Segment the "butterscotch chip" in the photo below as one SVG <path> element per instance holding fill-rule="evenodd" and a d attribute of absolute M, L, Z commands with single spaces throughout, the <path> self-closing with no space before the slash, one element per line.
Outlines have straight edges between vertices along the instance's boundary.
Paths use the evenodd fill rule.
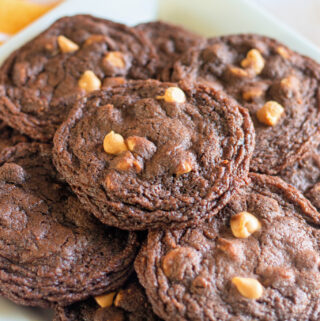
<path fill-rule="evenodd" d="M 191 272 L 188 271 L 199 264 L 199 256 L 193 248 L 189 247 L 177 247 L 169 252 L 163 259 L 162 263 L 162 267 L 165 274 L 169 279 L 174 280 L 182 280 L 186 272 Z"/>
<path fill-rule="evenodd" d="M 103 80 L 103 84 L 102 86 L 103 88 L 107 88 L 115 86 L 123 85 L 126 81 L 127 80 L 123 77 L 107 77 L 107 78 Z"/>
<path fill-rule="evenodd" d="M 89 71 L 85 71 L 83 75 L 81 77 L 78 82 L 79 87 L 83 89 L 88 93 L 100 89 L 101 85 L 101 81 L 100 80 L 92 71 L 88 70 Z"/>
<path fill-rule="evenodd" d="M 256 49 L 251 49 L 247 54 L 246 58 L 241 61 L 241 65 L 244 69 L 245 68 L 253 69 L 254 71 L 257 75 L 261 73 L 265 65 L 265 61 L 260 52 Z"/>
<path fill-rule="evenodd" d="M 232 66 L 230 67 L 229 68 L 229 69 L 232 75 L 233 75 L 240 78 L 249 77 L 249 74 L 247 70 L 237 67 L 233 66 Z"/>
<path fill-rule="evenodd" d="M 278 103 L 274 101 L 268 101 L 264 106 L 257 111 L 256 115 L 259 121 L 265 125 L 274 126 L 277 124 L 284 112 L 284 108 Z"/>
<path fill-rule="evenodd" d="M 245 90 L 242 94 L 242 96 L 245 101 L 254 101 L 256 99 L 261 97 L 264 93 L 264 91 L 260 88 L 254 88 L 256 87 Z"/>
<path fill-rule="evenodd" d="M 114 304 L 116 307 L 119 306 L 120 302 L 123 300 L 123 296 L 124 296 L 122 292 L 122 290 L 120 290 L 117 294 L 114 300 Z"/>
<path fill-rule="evenodd" d="M 114 168 L 121 171 L 129 171 L 130 169 L 134 169 L 138 174 L 143 169 L 143 165 L 140 160 L 135 159 L 135 158 L 131 152 L 127 151 L 127 152 L 122 153 L 118 158 L 114 159 L 110 165 L 111 168 Z"/>
<path fill-rule="evenodd" d="M 181 162 L 180 162 L 176 170 L 176 175 L 182 175 L 188 173 L 192 171 L 192 164 L 188 161 L 183 161 Z"/>
<path fill-rule="evenodd" d="M 80 48 L 79 47 L 76 43 L 69 39 L 64 36 L 60 35 L 57 40 L 60 48 L 62 52 L 67 53 L 71 53 L 76 51 Z"/>
<path fill-rule="evenodd" d="M 301 85 L 299 80 L 296 76 L 290 75 L 290 76 L 283 78 L 280 83 L 283 89 L 287 90 L 291 94 L 295 92 L 295 93 L 299 93 L 301 89 Z"/>
<path fill-rule="evenodd" d="M 129 152 L 127 152 L 122 155 L 122 156 L 115 160 L 115 168 L 122 171 L 127 171 L 133 167 L 133 163 L 134 159 L 133 155 Z"/>
<path fill-rule="evenodd" d="M 276 48 L 277 53 L 283 57 L 283 58 L 288 59 L 290 58 L 290 54 L 288 50 L 284 47 L 282 46 L 280 46 Z"/>
<path fill-rule="evenodd" d="M 113 304 L 113 300 L 116 294 L 116 292 L 112 292 L 110 293 L 94 297 L 95 301 L 99 304 L 100 307 L 104 308 L 109 307 Z"/>
<path fill-rule="evenodd" d="M 87 38 L 84 44 L 84 46 L 89 46 L 95 43 L 105 42 L 107 41 L 107 37 L 104 35 L 94 34 Z"/>
<path fill-rule="evenodd" d="M 159 99 L 163 99 L 165 102 L 174 103 L 184 103 L 186 99 L 185 94 L 180 88 L 176 87 L 170 87 L 166 89 L 164 94 L 165 95 L 161 96 L 160 95 L 155 98 Z"/>
<path fill-rule="evenodd" d="M 144 159 L 149 159 L 153 156 L 157 149 L 155 145 L 150 141 L 144 137 L 134 136 L 132 136 L 127 138 L 125 142 L 127 143 L 128 149 L 138 155 Z"/>
<path fill-rule="evenodd" d="M 221 250 L 222 251 L 233 259 L 237 259 L 240 254 L 241 254 L 240 251 L 239 246 L 236 245 L 234 241 L 223 238 L 218 238 L 217 243 L 217 248 Z"/>
<path fill-rule="evenodd" d="M 116 155 L 128 150 L 128 149 L 124 141 L 124 139 L 121 135 L 116 133 L 113 131 L 111 131 L 104 137 L 103 146 L 105 152 L 109 154 L 113 154 Z"/>
<path fill-rule="evenodd" d="M 123 54 L 120 52 L 115 51 L 113 52 L 108 52 L 104 59 L 110 64 L 114 67 L 119 68 L 124 68 L 125 66 L 125 60 Z"/>
<path fill-rule="evenodd" d="M 263 287 L 260 282 L 255 279 L 251 278 L 233 277 L 232 282 L 237 288 L 241 295 L 249 299 L 259 299 L 263 294 Z"/>
<path fill-rule="evenodd" d="M 261 224 L 257 218 L 253 215 L 250 213 L 246 212 L 242 212 L 237 214 L 232 217 L 230 223 L 232 232 L 235 237 L 242 238 L 246 238 L 248 237 L 255 232 L 260 230 L 261 228 Z"/>

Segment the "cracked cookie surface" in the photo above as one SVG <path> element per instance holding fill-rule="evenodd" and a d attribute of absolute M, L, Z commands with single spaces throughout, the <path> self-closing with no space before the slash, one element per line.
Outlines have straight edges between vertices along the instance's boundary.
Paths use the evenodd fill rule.
<path fill-rule="evenodd" d="M 164 75 L 164 80 L 171 81 L 187 80 L 191 82 L 196 81 L 204 83 L 225 92 L 242 106 L 248 109 L 253 120 L 256 133 L 256 146 L 250 166 L 251 171 L 273 175 L 278 173 L 301 157 L 315 142 L 319 142 L 320 108 L 320 68 L 318 64 L 307 57 L 302 56 L 294 52 L 275 40 L 257 35 L 234 35 L 209 39 L 204 47 L 189 51 L 170 68 Z"/>
<path fill-rule="evenodd" d="M 19 304 L 45 307 L 57 304 L 66 305 L 121 286 L 126 280 L 132 268 L 132 262 L 135 257 L 138 245 L 136 234 L 122 231 L 102 225 L 94 216 L 84 210 L 75 196 L 61 179 L 51 162 L 51 146 L 37 143 L 24 143 L 8 149 L 0 156 L 0 210 L 1 214 L 0 223 L 0 294 Z"/>
<path fill-rule="evenodd" d="M 55 164 L 62 175 L 68 182 L 83 204 L 103 222 L 123 229 L 140 230 L 148 228 L 189 226 L 209 216 L 215 215 L 218 210 L 224 206 L 247 175 L 249 163 L 254 145 L 254 133 L 250 117 L 244 109 L 232 103 L 221 94 L 204 86 L 185 92 L 175 84 L 159 82 L 155 80 L 132 81 L 108 91 L 97 92 L 78 102 L 67 119 L 58 130 L 54 139 L 54 158 Z"/>
<path fill-rule="evenodd" d="M 183 54 L 192 47 L 199 46 L 205 42 L 205 38 L 197 34 L 191 32 L 179 26 L 178 26 L 160 21 L 156 21 L 154 22 L 144 23 L 137 26 L 135 28 L 144 32 L 147 37 L 152 43 L 155 49 L 158 56 L 157 63 L 157 73 L 159 76 L 162 71 L 168 64 L 172 63 L 179 58 Z"/>
<path fill-rule="evenodd" d="M 319 304 L 320 277 L 319 266 L 320 262 L 319 247 L 320 235 L 319 230 L 320 216 L 313 206 L 303 196 L 300 192 L 280 179 L 275 177 L 256 174 L 250 174 L 248 184 L 235 195 L 225 208 L 212 220 L 202 227 L 177 231 L 149 231 L 147 240 L 134 263 L 140 282 L 144 287 L 155 312 L 165 320 L 242 320 L 278 320 L 319 320 L 320 315 Z"/>

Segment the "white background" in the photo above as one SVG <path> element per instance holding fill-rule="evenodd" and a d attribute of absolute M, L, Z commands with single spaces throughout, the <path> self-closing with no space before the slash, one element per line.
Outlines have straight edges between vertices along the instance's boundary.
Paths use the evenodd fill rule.
<path fill-rule="evenodd" d="M 277 17 L 279 18 L 292 27 L 297 31 L 319 46 L 320 46 L 320 0 L 250 0 L 263 6 Z"/>

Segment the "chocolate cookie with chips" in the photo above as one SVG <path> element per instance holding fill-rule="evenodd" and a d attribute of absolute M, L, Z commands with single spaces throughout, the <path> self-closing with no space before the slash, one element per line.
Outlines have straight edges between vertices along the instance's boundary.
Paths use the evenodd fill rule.
<path fill-rule="evenodd" d="M 136 234 L 122 231 L 102 225 L 94 216 L 82 209 L 80 203 L 70 190 L 62 181 L 51 162 L 51 146 L 34 143 L 30 144 L 25 143 L 7 149 L 0 157 L 0 262 L 0 294 L 18 304 L 45 307 L 58 305 L 67 305 L 86 298 L 92 295 L 98 295 L 117 288 L 125 282 L 132 269 L 132 262 L 135 257 L 138 245 Z"/>
<path fill-rule="evenodd" d="M 199 228 L 176 231 L 149 231 L 147 240 L 134 264 L 140 281 L 144 287 L 155 312 L 162 318 L 169 321 L 180 320 L 223 320 L 238 321 L 253 320 L 288 321 L 294 320 L 315 321 L 320 319 L 320 272 L 319 268 L 320 264 L 320 215 L 311 204 L 300 192 L 277 177 L 254 174 L 250 174 L 248 183 L 212 221 Z"/>
<path fill-rule="evenodd" d="M 149 80 L 147 81 L 132 81 L 107 91 L 96 92 L 77 103 L 67 119 L 56 133 L 54 140 L 54 160 L 58 170 L 70 185 L 84 206 L 98 217 L 103 223 L 129 230 L 140 230 L 148 228 L 165 227 L 175 228 L 193 225 L 199 221 L 215 215 L 228 201 L 246 177 L 254 145 L 254 131 L 248 112 L 212 89 L 202 86 L 186 91 L 174 84 Z"/>
<path fill-rule="evenodd" d="M 292 164 L 304 154 L 315 142 L 319 142 L 320 110 L 320 66 L 310 58 L 299 55 L 275 40 L 262 36 L 250 35 L 235 35 L 209 39 L 204 47 L 191 50 L 175 63 L 172 70 L 164 76 L 165 80 L 174 81 L 184 80 L 201 82 L 226 92 L 241 105 L 248 109 L 253 120 L 256 133 L 256 146 L 250 167 L 252 171 L 274 175 Z"/>
<path fill-rule="evenodd" d="M 49 141 L 53 136 L 56 129 L 66 116 L 75 100 L 87 93 L 115 83 L 124 82 L 125 78 L 134 79 L 145 79 L 153 76 L 155 65 L 155 57 L 152 46 L 146 37 L 140 32 L 124 25 L 86 15 L 79 15 L 71 17 L 65 17 L 57 21 L 48 29 L 12 54 L 4 63 L 0 70 L 0 117 L 7 122 L 10 126 L 31 137 L 43 141 Z"/>

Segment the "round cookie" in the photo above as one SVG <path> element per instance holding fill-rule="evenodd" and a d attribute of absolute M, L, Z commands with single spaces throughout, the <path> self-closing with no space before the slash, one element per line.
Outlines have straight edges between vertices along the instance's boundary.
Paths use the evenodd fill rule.
<path fill-rule="evenodd" d="M 104 307 L 100 307 L 93 298 L 83 302 L 77 303 L 67 307 L 56 307 L 55 312 L 54 321 L 123 321 L 127 320 L 134 321 L 161 321 L 153 312 L 151 306 L 146 297 L 144 290 L 135 278 L 131 278 L 121 290 L 108 294 L 109 297 L 114 295 L 112 304 L 104 304 Z M 103 296 L 99 299 L 104 303 Z"/>
<path fill-rule="evenodd" d="M 280 177 L 301 191 L 312 203 L 320 211 L 320 144 L 306 153 L 297 161 L 291 166 L 282 171 L 279 175 Z"/>
<path fill-rule="evenodd" d="M 30 139 L 24 135 L 21 134 L 15 130 L 6 125 L 4 122 L 0 121 L 0 154 L 5 148 L 14 146 L 18 144 L 19 143 L 24 143 L 30 141 Z"/>
<path fill-rule="evenodd" d="M 254 145 L 254 133 L 250 117 L 246 111 L 210 88 L 203 86 L 185 92 L 175 84 L 159 82 L 155 80 L 132 81 L 111 90 L 96 92 L 77 103 L 67 119 L 58 130 L 54 138 L 54 160 L 57 168 L 70 185 L 82 203 L 104 223 L 124 229 L 133 230 L 161 227 L 171 227 L 175 228 L 193 225 L 199 221 L 214 215 L 224 206 L 247 175 L 249 163 Z"/>
<path fill-rule="evenodd" d="M 138 246 L 136 235 L 131 233 L 104 226 L 93 216 L 82 209 L 78 200 L 61 180 L 51 162 L 51 146 L 34 143 L 30 144 L 19 144 L 15 147 L 6 149 L 6 153 L 1 154 L 0 165 L 0 210 L 1 214 L 0 239 L 0 294 L 18 304 L 43 307 L 52 306 L 56 304 L 65 305 L 118 288 L 125 282 L 132 269 L 132 262 L 135 257 Z"/>
<path fill-rule="evenodd" d="M 165 80 L 176 81 L 183 79 L 202 82 L 215 88 L 226 92 L 241 105 L 248 109 L 253 120 L 256 133 L 256 147 L 250 167 L 251 171 L 274 175 L 293 163 L 310 148 L 312 144 L 320 139 L 318 130 L 320 123 L 320 66 L 309 58 L 297 54 L 275 40 L 257 35 L 233 35 L 208 40 L 207 45 L 190 51 L 174 64 L 172 72 L 164 75 Z"/>
<path fill-rule="evenodd" d="M 140 282 L 144 286 L 155 313 L 166 320 L 217 320 L 244 321 L 248 320 L 289 321 L 296 320 L 315 321 L 320 319 L 320 273 L 319 269 L 320 259 L 320 215 L 310 203 L 300 192 L 277 177 L 255 174 L 250 174 L 248 183 L 215 218 L 200 228 L 176 231 L 149 231 L 147 240 L 134 263 Z"/>
<path fill-rule="evenodd" d="M 178 26 L 160 21 L 156 21 L 154 22 L 144 23 L 137 26 L 136 25 L 136 29 L 143 31 L 146 36 L 152 43 L 156 50 L 158 56 L 157 63 L 157 74 L 159 75 L 166 66 L 172 63 L 176 60 L 189 49 L 196 46 L 197 47 L 205 43 L 205 39 L 201 36 L 191 32 L 179 26 Z"/>
<path fill-rule="evenodd" d="M 144 79 L 149 78 L 154 74 L 155 66 L 155 56 L 153 48 L 143 33 L 128 27 L 124 25 L 86 15 L 80 15 L 71 17 L 65 17 L 57 21 L 48 29 L 12 54 L 5 62 L 0 70 L 0 117 L 6 121 L 10 126 L 31 137 L 45 142 L 52 138 L 56 129 L 66 116 L 75 100 L 86 93 L 104 86 L 108 86 L 112 83 L 123 82 L 125 78 L 134 79 Z"/>

